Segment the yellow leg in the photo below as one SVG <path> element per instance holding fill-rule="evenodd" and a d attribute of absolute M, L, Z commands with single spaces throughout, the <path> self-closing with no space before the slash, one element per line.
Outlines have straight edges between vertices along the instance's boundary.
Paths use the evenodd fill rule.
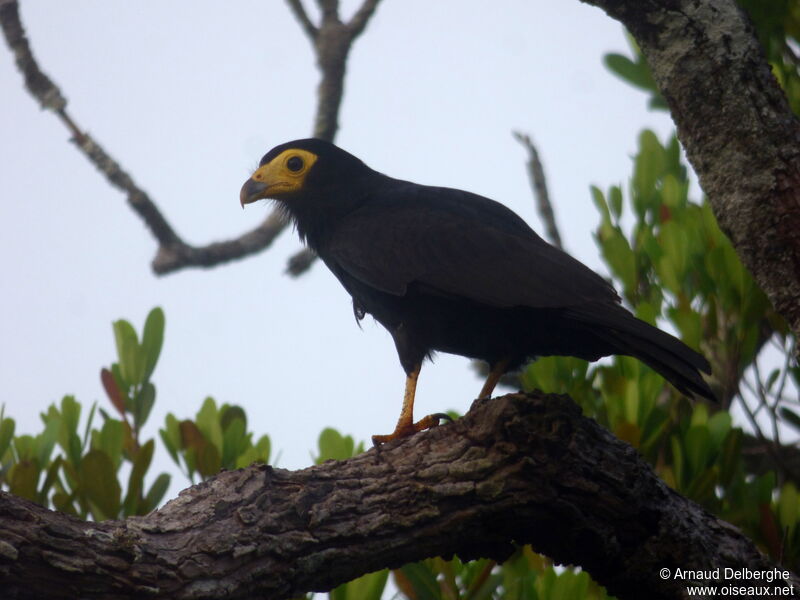
<path fill-rule="evenodd" d="M 420 373 L 421 365 L 419 365 L 407 376 L 403 403 L 400 416 L 395 429 L 393 433 L 386 435 L 376 435 L 372 436 L 372 441 L 375 446 L 394 440 L 410 436 L 419 431 L 438 426 L 440 418 L 450 418 L 446 415 L 440 414 L 429 415 L 414 424 L 413 419 L 413 410 L 417 381 Z"/>
<path fill-rule="evenodd" d="M 482 399 L 490 398 L 493 391 L 499 381 L 508 368 L 510 360 L 508 359 L 504 359 L 491 366 L 490 372 L 477 398 Z"/>

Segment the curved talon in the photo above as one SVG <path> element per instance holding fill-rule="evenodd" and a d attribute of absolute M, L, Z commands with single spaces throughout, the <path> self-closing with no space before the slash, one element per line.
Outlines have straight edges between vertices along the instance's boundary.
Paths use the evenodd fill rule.
<path fill-rule="evenodd" d="M 435 413 L 425 418 L 435 418 L 439 420 L 444 420 L 448 422 L 454 422 L 454 420 L 451 416 L 446 413 Z"/>
<path fill-rule="evenodd" d="M 443 419 L 452 422 L 453 420 L 450 416 L 444 413 L 436 413 L 427 416 L 415 423 L 403 424 L 398 423 L 398 427 L 391 434 L 383 435 L 376 435 L 372 436 L 373 445 L 376 446 L 395 440 L 411 436 L 418 432 L 439 426 L 439 421 Z"/>

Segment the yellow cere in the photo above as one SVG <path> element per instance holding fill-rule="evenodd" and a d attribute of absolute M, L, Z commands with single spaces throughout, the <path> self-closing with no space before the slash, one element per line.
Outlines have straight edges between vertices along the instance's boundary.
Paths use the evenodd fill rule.
<path fill-rule="evenodd" d="M 258 168 L 250 178 L 255 181 L 263 183 L 267 186 L 265 196 L 270 197 L 279 196 L 302 190 L 306 175 L 318 158 L 317 154 L 301 149 L 290 149 L 283 152 L 266 164 Z"/>

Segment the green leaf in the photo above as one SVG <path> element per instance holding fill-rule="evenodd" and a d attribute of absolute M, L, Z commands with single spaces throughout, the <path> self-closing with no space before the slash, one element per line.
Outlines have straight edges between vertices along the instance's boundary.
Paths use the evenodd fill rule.
<path fill-rule="evenodd" d="M 126 407 L 126 400 L 118 384 L 116 379 L 110 370 L 103 368 L 101 371 L 101 381 L 107 396 L 120 415 L 124 415 Z"/>
<path fill-rule="evenodd" d="M 81 441 L 77 433 L 70 431 L 68 434 L 67 445 L 65 452 L 70 463 L 77 468 L 81 464 L 82 458 L 82 446 Z"/>
<path fill-rule="evenodd" d="M 719 476 L 719 469 L 716 465 L 712 467 L 704 469 L 699 473 L 694 476 L 688 487 L 686 495 L 701 503 L 706 503 L 714 500 L 714 489 Z"/>
<path fill-rule="evenodd" d="M 10 469 L 8 478 L 9 490 L 14 495 L 34 501 L 37 501 L 37 486 L 40 470 L 32 460 L 23 460 L 13 465 Z"/>
<path fill-rule="evenodd" d="M 174 462 L 180 466 L 180 462 L 177 453 L 178 449 L 182 447 L 181 436 L 179 421 L 172 413 L 167 413 L 165 420 L 165 428 L 159 430 L 163 442 Z"/>
<path fill-rule="evenodd" d="M 125 516 L 139 514 L 138 507 L 139 499 L 144 486 L 144 477 L 151 463 L 154 449 L 154 441 L 151 439 L 141 446 L 134 458 L 128 484 L 128 490 L 123 504 Z"/>
<path fill-rule="evenodd" d="M 689 346 L 695 348 L 699 347 L 702 334 L 702 315 L 698 312 L 692 309 L 690 304 L 679 308 L 672 308 L 668 309 L 668 314 L 670 318 L 679 330 L 681 339 Z"/>
<path fill-rule="evenodd" d="M 206 440 L 213 444 L 220 452 L 223 445 L 223 439 L 221 426 L 219 420 L 219 415 L 216 404 L 213 398 L 207 397 L 196 416 L 196 425 L 203 434 Z"/>
<path fill-rule="evenodd" d="M 97 449 L 92 449 L 82 458 L 80 472 L 81 488 L 92 507 L 92 513 L 97 520 L 116 518 L 119 514 L 121 491 L 112 461 L 106 453 Z"/>
<path fill-rule="evenodd" d="M 612 271 L 622 282 L 627 293 L 632 293 L 636 286 L 637 275 L 636 268 L 636 258 L 627 240 L 618 228 L 613 228 L 609 231 L 607 236 L 600 240 L 602 248 L 603 255 Z"/>
<path fill-rule="evenodd" d="M 604 62 L 607 68 L 622 79 L 639 88 L 647 91 L 651 91 L 655 89 L 655 84 L 647 66 L 633 61 L 629 58 L 623 55 L 616 53 L 609 53 L 604 56 Z"/>
<path fill-rule="evenodd" d="M 163 310 L 159 307 L 156 307 L 151 310 L 146 319 L 143 333 L 142 346 L 141 346 L 144 358 L 144 367 L 143 381 L 148 381 L 157 363 L 162 348 L 165 323 L 165 318 Z"/>
<path fill-rule="evenodd" d="M 684 282 L 688 256 L 686 250 L 688 244 L 686 232 L 683 227 L 673 221 L 662 224 L 658 237 L 664 253 L 658 264 L 659 274 L 667 287 L 674 295 L 680 295 L 684 288 Z"/>
<path fill-rule="evenodd" d="M 56 456 L 56 458 L 52 461 L 47 470 L 45 479 L 38 493 L 37 503 L 38 502 L 46 507 L 48 505 L 47 498 L 50 490 L 57 479 L 59 470 L 60 470 L 62 462 L 62 456 Z"/>
<path fill-rule="evenodd" d="M 619 186 L 610 186 L 608 194 L 608 202 L 612 213 L 615 219 L 619 219 L 622 213 L 623 200 L 622 191 Z"/>
<path fill-rule="evenodd" d="M 81 445 L 82 450 L 85 449 L 88 442 L 94 417 L 96 412 L 97 406 L 97 402 L 94 402 L 91 407 L 87 420 L 84 431 L 83 439 Z"/>
<path fill-rule="evenodd" d="M 149 416 L 155 401 L 156 393 L 156 388 L 151 382 L 145 382 L 135 400 L 134 415 L 134 423 L 137 430 L 141 430 Z"/>
<path fill-rule="evenodd" d="M 416 600 L 441 600 L 441 590 L 436 580 L 436 576 L 424 562 L 418 562 L 405 565 L 399 570 L 411 586 L 416 594 Z"/>
<path fill-rule="evenodd" d="M 728 436 L 724 440 L 719 462 L 720 468 L 720 483 L 726 486 L 730 484 L 737 472 L 741 459 L 741 443 L 743 435 L 741 429 L 733 429 Z"/>
<path fill-rule="evenodd" d="M 788 537 L 791 539 L 798 520 L 798 511 L 800 507 L 800 503 L 797 489 L 792 482 L 788 482 L 782 487 L 778 503 L 778 513 L 781 524 L 783 528 L 788 528 Z"/>
<path fill-rule="evenodd" d="M 271 452 L 271 443 L 269 435 L 263 435 L 258 441 L 255 446 L 257 453 L 258 460 L 266 464 L 269 463 L 270 456 Z"/>
<path fill-rule="evenodd" d="M 246 430 L 247 418 L 245 411 L 239 406 L 224 404 L 220 410 L 220 416 L 219 421 L 223 431 L 225 431 L 234 420 L 239 419 L 243 422 Z"/>
<path fill-rule="evenodd" d="M 699 403 L 694 406 L 691 416 L 690 425 L 694 426 L 697 425 L 706 425 L 708 422 L 708 409 L 705 404 Z"/>
<path fill-rule="evenodd" d="M 354 442 L 352 436 L 342 436 L 337 430 L 330 428 L 326 428 L 321 433 L 318 440 L 319 454 L 315 462 L 319 464 L 327 460 L 343 460 L 353 456 Z"/>
<path fill-rule="evenodd" d="M 680 442 L 676 435 L 672 435 L 670 439 L 671 448 L 673 460 L 672 461 L 672 469 L 675 476 L 676 488 L 679 492 L 682 488 L 684 479 L 683 475 L 684 465 L 683 453 Z"/>
<path fill-rule="evenodd" d="M 708 427 L 710 434 L 711 445 L 713 450 L 717 451 L 721 449 L 726 437 L 731 430 L 732 424 L 732 418 L 729 412 L 725 411 L 719 411 L 712 416 L 708 421 Z"/>
<path fill-rule="evenodd" d="M 115 419 L 107 419 L 104 423 L 102 428 L 98 433 L 93 440 L 97 449 L 101 450 L 110 458 L 115 470 L 119 468 L 122 460 L 122 454 L 124 439 L 124 426 L 122 421 Z"/>
<path fill-rule="evenodd" d="M 664 205 L 671 208 L 678 208 L 683 207 L 686 203 L 686 186 L 679 183 L 677 179 L 672 174 L 668 174 L 663 177 L 661 195 Z"/>
<path fill-rule="evenodd" d="M 36 448 L 35 439 L 33 436 L 25 434 L 15 437 L 13 441 L 13 446 L 19 462 L 26 461 L 33 461 L 36 455 L 35 448 Z"/>
<path fill-rule="evenodd" d="M 36 437 L 37 455 L 37 463 L 40 469 L 45 469 L 49 462 L 50 456 L 58 438 L 61 427 L 61 418 L 54 418 L 50 417 L 47 422 L 44 431 Z"/>
<path fill-rule="evenodd" d="M 195 457 L 197 469 L 201 476 L 205 478 L 215 475 L 220 471 L 221 465 L 221 460 L 219 451 L 215 446 L 209 443 L 205 443 L 195 449 Z"/>
<path fill-rule="evenodd" d="M 592 185 L 590 188 L 593 202 L 598 209 L 600 211 L 603 223 L 607 224 L 611 224 L 611 220 L 608 206 L 605 199 L 602 191 L 596 186 Z"/>
<path fill-rule="evenodd" d="M 650 130 L 644 130 L 640 133 L 639 142 L 639 152 L 635 159 L 634 172 L 632 182 L 634 207 L 640 219 L 643 219 L 646 212 L 651 206 L 656 196 L 656 181 L 662 175 L 665 158 L 665 152 L 656 135 Z"/>
<path fill-rule="evenodd" d="M 15 421 L 10 418 L 3 418 L 0 422 L 0 464 L 3 460 L 3 457 L 10 446 L 11 441 L 13 438 L 15 430 Z"/>
<path fill-rule="evenodd" d="M 117 349 L 120 370 L 124 383 L 128 386 L 139 385 L 142 381 L 145 366 L 144 355 L 139 346 L 137 335 L 132 325 L 126 321 L 121 319 L 113 323 L 113 328 Z"/>
<path fill-rule="evenodd" d="M 775 481 L 776 477 L 774 471 L 769 471 L 759 476 L 758 476 L 755 482 L 756 499 L 759 504 L 769 504 L 772 498 L 772 495 L 776 485 Z"/>
<path fill-rule="evenodd" d="M 249 440 L 246 434 L 244 420 L 237 418 L 229 423 L 223 434 L 223 442 L 221 463 L 223 468 L 231 469 L 236 467 L 236 460 L 247 448 L 249 444 Z"/>
<path fill-rule="evenodd" d="M 75 400 L 74 396 L 67 395 L 62 398 L 61 407 L 61 413 L 63 421 L 63 425 L 67 432 L 77 432 L 80 419 L 81 407 L 80 403 Z"/>
<path fill-rule="evenodd" d="M 767 378 L 766 382 L 764 384 L 764 389 L 769 393 L 781 374 L 782 370 L 777 368 L 772 370 Z"/>
<path fill-rule="evenodd" d="M 170 475 L 166 473 L 161 473 L 156 479 L 147 493 L 144 500 L 144 508 L 143 513 L 147 513 L 157 508 L 167 491 L 169 487 L 171 479 Z"/>
<path fill-rule="evenodd" d="M 334 590 L 333 595 L 334 600 L 341 598 L 345 600 L 380 600 L 384 591 L 388 577 L 389 570 L 383 570 L 364 575 L 345 584 L 341 585 Z"/>
<path fill-rule="evenodd" d="M 684 438 L 684 445 L 686 452 L 687 461 L 693 476 L 700 474 L 705 468 L 708 458 L 711 445 L 710 434 L 707 426 L 703 425 L 689 427 Z"/>
<path fill-rule="evenodd" d="M 779 408 L 779 413 L 781 417 L 784 421 L 792 426 L 800 432 L 800 417 L 797 413 L 790 409 L 783 406 Z M 2 456 L 2 452 L 0 452 L 0 456 Z M 2 447 L 0 444 L 0 450 Z M 12 429 L 13 432 L 13 426 Z"/>

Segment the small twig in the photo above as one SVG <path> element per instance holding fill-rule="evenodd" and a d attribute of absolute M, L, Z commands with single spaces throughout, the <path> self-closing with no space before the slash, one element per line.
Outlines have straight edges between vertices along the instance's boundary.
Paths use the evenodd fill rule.
<path fill-rule="evenodd" d="M 365 0 L 364 4 L 358 10 L 349 21 L 348 26 L 354 39 L 360 35 L 364 30 L 369 20 L 375 11 L 380 0 Z"/>
<path fill-rule="evenodd" d="M 797 472 L 791 468 L 784 458 L 782 450 L 783 446 L 778 445 L 775 441 L 766 437 L 763 433 L 757 421 L 756 416 L 757 411 L 753 412 L 746 401 L 743 394 L 739 394 L 738 397 L 747 417 L 755 431 L 757 437 L 762 443 L 766 449 L 767 453 L 772 457 L 772 461 L 777 471 L 785 477 L 796 481 L 798 476 Z M 740 381 L 749 390 L 755 395 L 759 395 L 756 387 L 751 384 L 746 377 L 742 377 Z M 761 403 L 758 410 L 764 405 Z"/>
<path fill-rule="evenodd" d="M 788 349 L 784 343 L 781 348 L 781 351 L 785 358 L 782 370 L 781 380 L 776 391 L 776 395 L 779 400 L 782 400 L 785 387 L 790 371 L 790 364 L 795 353 L 794 349 L 796 340 L 792 335 Z"/>
<path fill-rule="evenodd" d="M 311 40 L 315 40 L 318 34 L 318 28 L 311 22 L 303 5 L 301 0 L 287 0 L 287 3 L 304 30 Z"/>
<path fill-rule="evenodd" d="M 294 277 L 296 277 L 307 271 L 317 258 L 316 253 L 311 249 L 307 247 L 304 247 L 289 258 L 287 262 L 286 273 Z"/>
<path fill-rule="evenodd" d="M 743 394 L 739 393 L 737 397 L 744 410 L 746 416 L 747 416 L 750 423 L 753 428 L 757 438 L 764 442 L 770 441 L 765 437 L 761 428 L 756 419 L 756 414 L 749 406 Z M 740 381 L 749 389 L 753 391 L 750 383 L 746 377 L 742 377 Z"/>
<path fill-rule="evenodd" d="M 538 211 L 546 229 L 547 237 L 551 243 L 559 248 L 563 249 L 562 241 L 560 236 L 546 183 L 543 167 L 536 149 L 529 136 L 520 132 L 512 132 L 513 137 L 525 147 L 528 153 L 528 171 Z"/>
<path fill-rule="evenodd" d="M 758 357 L 753 361 L 753 367 L 756 383 L 756 389 L 759 400 L 759 409 L 764 406 L 769 414 L 773 436 L 772 440 L 776 448 L 781 446 L 780 434 L 778 426 L 777 403 L 777 398 L 774 404 L 770 402 L 765 385 L 765 382 L 761 374 Z"/>
<path fill-rule="evenodd" d="M 793 63 L 796 68 L 800 68 L 800 58 L 786 39 L 783 43 L 784 56 L 789 62 Z"/>

